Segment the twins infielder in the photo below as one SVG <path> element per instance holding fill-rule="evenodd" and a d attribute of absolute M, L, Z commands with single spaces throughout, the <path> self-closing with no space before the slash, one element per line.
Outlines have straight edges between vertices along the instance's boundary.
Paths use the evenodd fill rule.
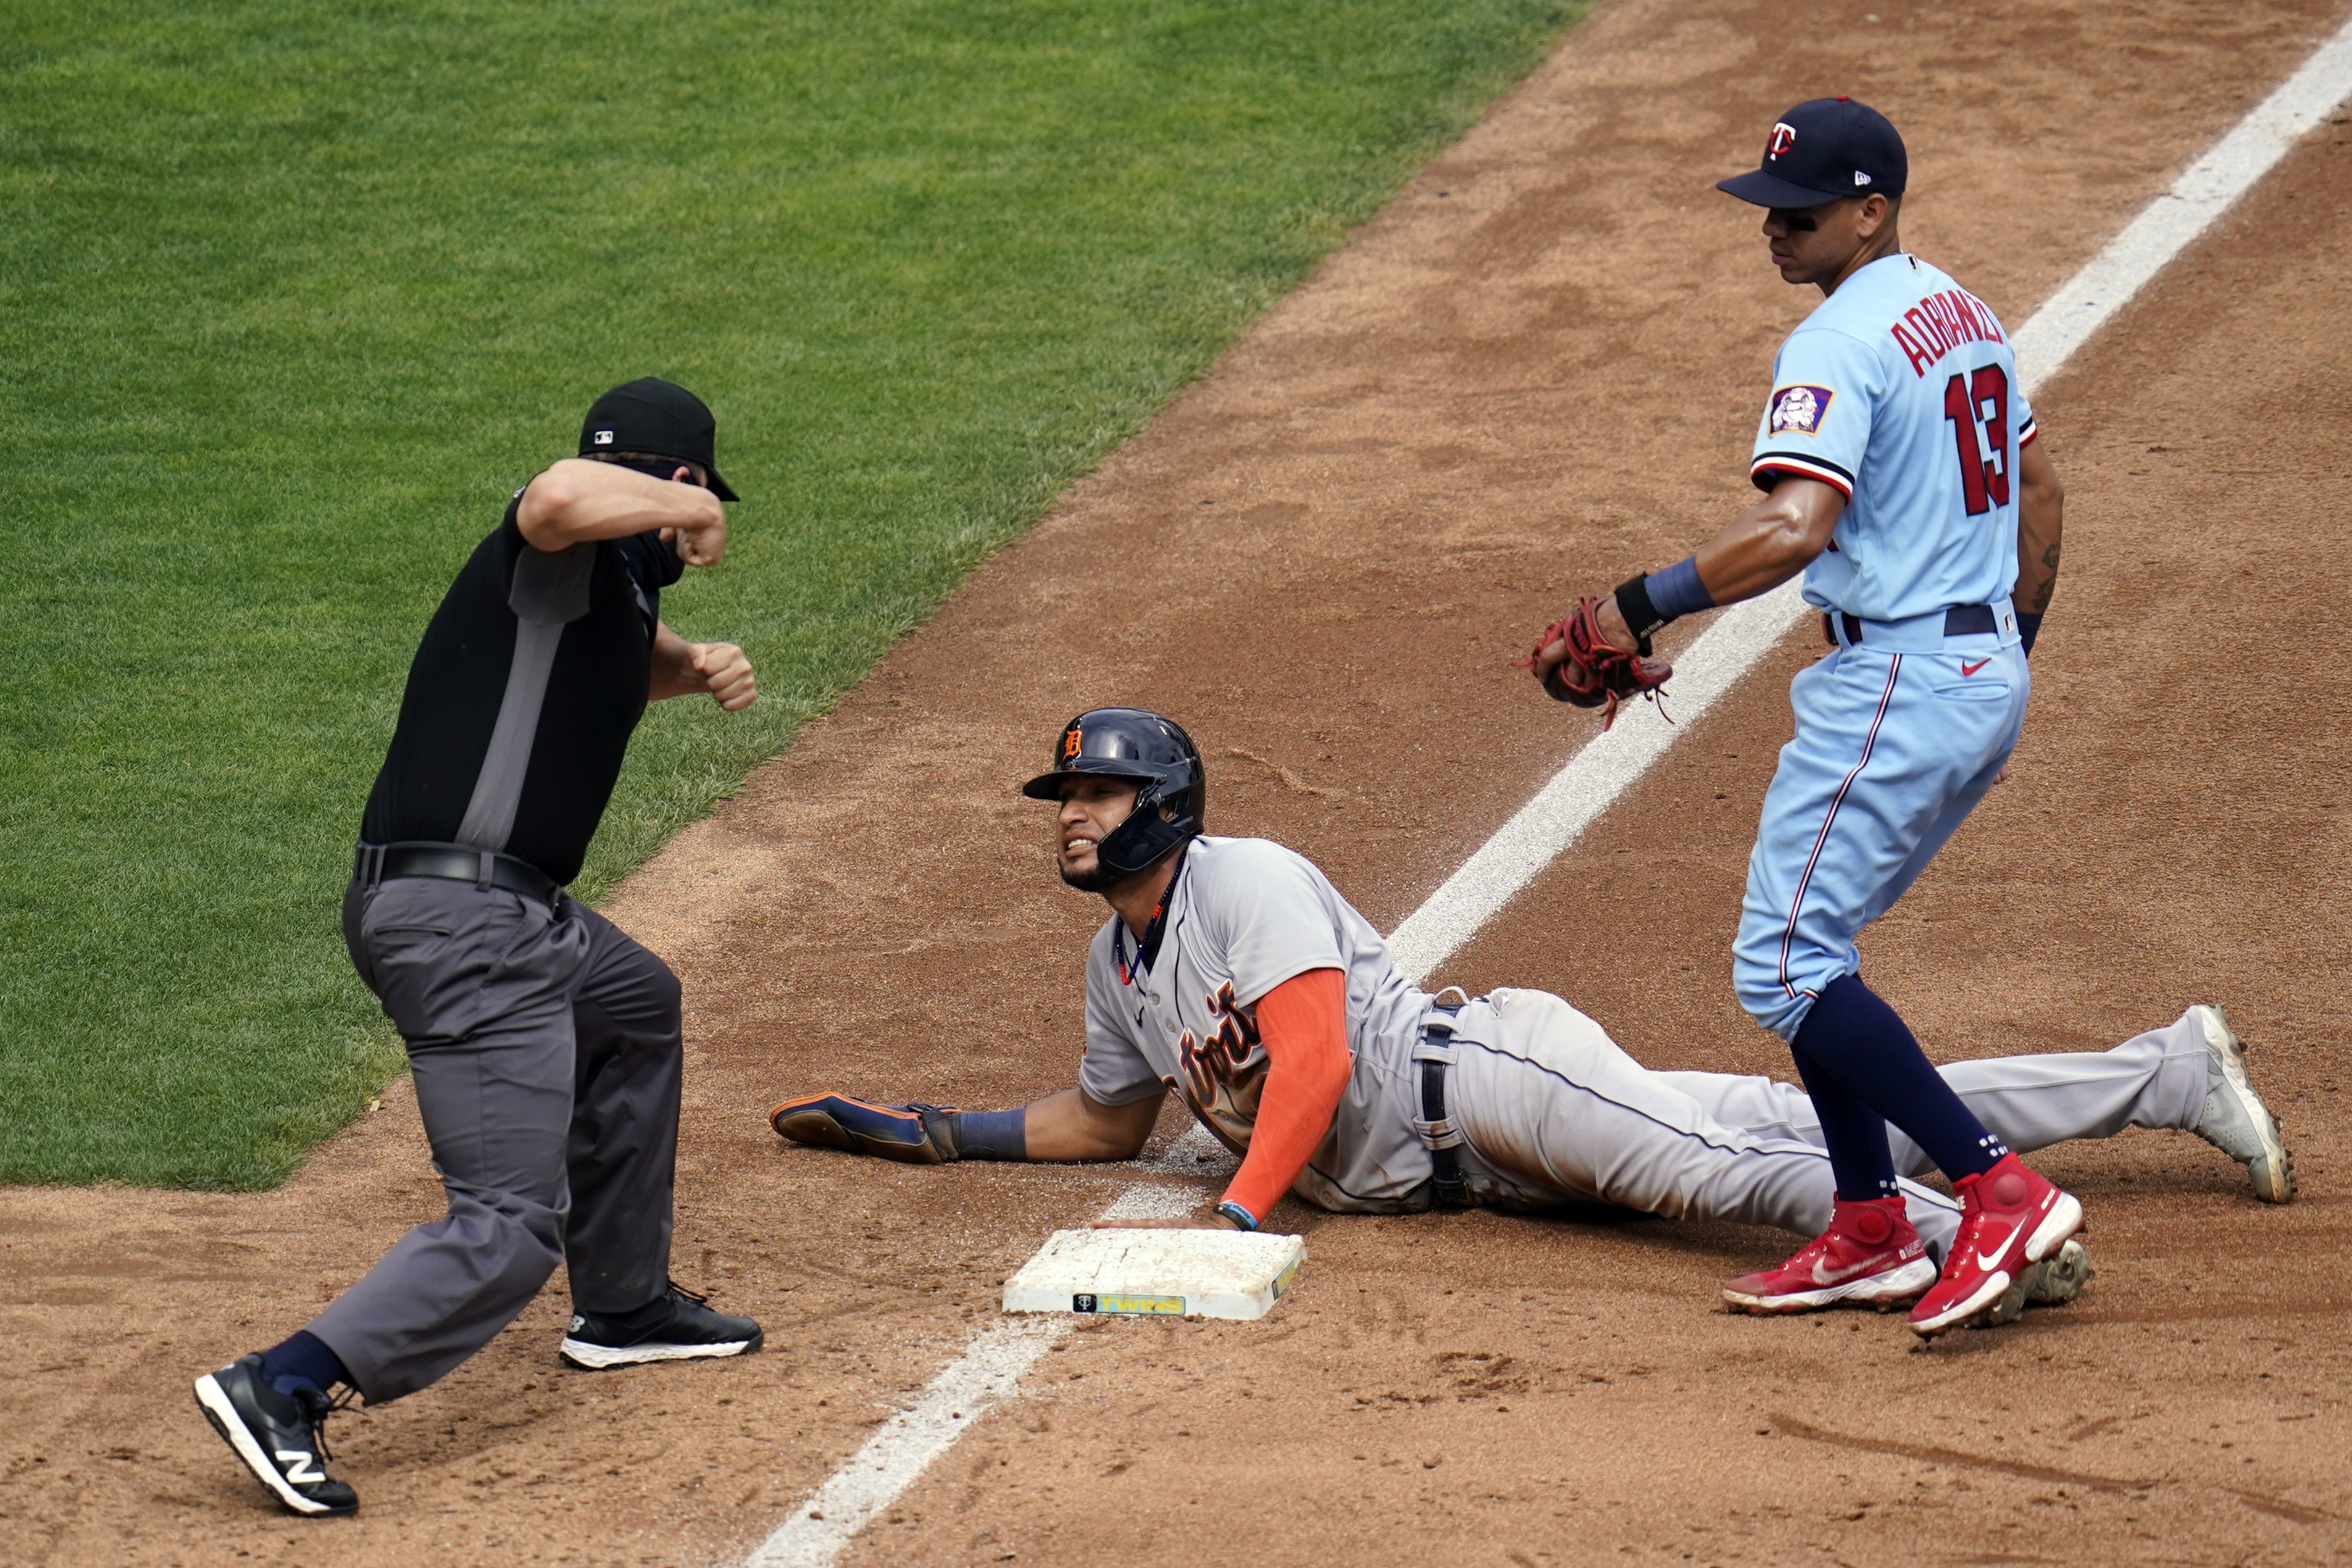
<path fill-rule="evenodd" d="M 788 1140 L 904 1160 L 1121 1161 L 1140 1153 L 1169 1089 L 1243 1162 L 1213 1214 L 1191 1224 L 1254 1229 L 1286 1190 L 1328 1211 L 1395 1213 L 1457 1204 L 1528 1209 L 1596 1200 L 1665 1215 L 1772 1225 L 1810 1236 L 1825 1226 L 1837 1205 L 1820 1121 L 1801 1091 L 1761 1078 L 1643 1069 L 1566 1001 L 1536 990 L 1502 990 L 1453 1005 L 1418 991 L 1395 967 L 1381 938 L 1307 858 L 1266 840 L 1201 837 L 1205 784 L 1198 751 L 1174 722 L 1141 710 L 1103 709 L 1079 715 L 1055 737 L 1054 765 L 1024 792 L 1059 804 L 1053 844 L 1063 880 L 1103 896 L 1113 911 L 1093 940 L 1087 966 L 1086 1044 L 1076 1086 L 1017 1110 L 978 1113 L 816 1093 L 777 1105 L 771 1122 Z M 2110 1051 L 1969 1061 L 1943 1069 L 1953 1092 L 2015 1148 L 2112 1134 L 2128 1125 L 2192 1130 L 2242 1162 L 2263 1159 L 2274 1125 L 2245 1075 L 2241 1049 L 2214 1007 L 2200 1006 Z M 2088 1272 L 2079 1244 L 2067 1244 L 2013 1279 L 1997 1306 L 2013 1315 L 2029 1298 L 2068 1300 Z M 1959 1205 L 1904 1181 L 1910 1226 L 1940 1256 L 1961 1228 Z M 1769 1303 L 1783 1310 L 1873 1296 L 1865 1279 L 1829 1276 Z M 1906 1172 L 1926 1172 L 1930 1162 L 1907 1142 L 1895 1156 Z"/>
<path fill-rule="evenodd" d="M 1836 1174 L 1837 1203 L 1822 1235 L 1781 1267 L 1727 1284 L 1731 1301 L 1767 1310 L 1807 1300 L 1831 1277 L 1854 1296 L 1916 1301 L 1911 1326 L 1927 1336 L 1996 1312 L 2020 1277 L 2082 1227 L 2081 1205 L 2016 1159 L 2032 1142 L 1930 1065 L 1903 1021 L 1859 979 L 1855 936 L 1896 900 L 2006 768 L 2031 689 L 2026 659 L 2057 575 L 2063 501 L 2001 325 L 1989 308 L 1936 268 L 1901 250 L 1896 231 L 1908 161 L 1894 127 L 1868 107 L 1843 98 L 1801 103 L 1771 128 L 1760 167 L 1718 187 L 1769 212 L 1762 228 L 1781 277 L 1827 297 L 1781 345 L 1756 440 L 1750 475 L 1769 495 L 1679 564 L 1585 602 L 1557 640 L 1548 633 L 1534 662 L 1563 696 L 1590 701 L 1654 688 L 1665 671 L 1639 662 L 1652 634 L 1677 616 L 1765 593 L 1801 570 L 1834 650 L 1793 682 L 1795 727 L 1766 797 L 1735 950 L 1735 981 L 1746 1010 L 1790 1044 Z M 1924 1257 L 1897 1184 L 1916 1149 L 1950 1178 L 1961 1203 L 1960 1237 L 1938 1272 Z M 2260 1147 L 2245 1146 L 2259 1195 L 2278 1203 L 2291 1195 L 2291 1173 L 2273 1123 L 2253 1117 Z M 1890 1151 L 1888 1122 L 1908 1141 Z"/>

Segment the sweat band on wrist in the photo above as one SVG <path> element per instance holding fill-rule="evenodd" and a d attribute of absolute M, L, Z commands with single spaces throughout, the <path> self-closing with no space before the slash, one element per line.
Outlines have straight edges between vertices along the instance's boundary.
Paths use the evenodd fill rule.
<path fill-rule="evenodd" d="M 1658 615 L 1649 592 L 1646 575 L 1637 575 L 1614 588 L 1613 597 L 1620 613 L 1635 639 L 1637 654 L 1646 657 L 1651 651 L 1651 635 L 1666 624 L 1666 618 Z"/>
<path fill-rule="evenodd" d="M 1214 1212 L 1232 1219 L 1241 1231 L 1253 1232 L 1258 1228 L 1259 1221 L 1240 1205 L 1230 1200 L 1218 1203 Z"/>
<path fill-rule="evenodd" d="M 951 1117 L 960 1158 L 1019 1162 L 1026 1161 L 1025 1108 L 994 1112 L 957 1112 Z"/>
<path fill-rule="evenodd" d="M 1649 600 L 1664 622 L 1715 607 L 1715 602 L 1701 579 L 1693 554 L 1646 579 Z"/>
<path fill-rule="evenodd" d="M 2015 616 L 2023 652 L 2030 657 L 2043 617 L 2042 613 L 2021 613 Z"/>

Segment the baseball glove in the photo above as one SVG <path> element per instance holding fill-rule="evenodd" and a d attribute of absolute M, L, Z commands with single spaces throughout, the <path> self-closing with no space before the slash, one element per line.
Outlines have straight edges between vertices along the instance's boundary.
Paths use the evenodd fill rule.
<path fill-rule="evenodd" d="M 953 1163 L 961 1158 L 952 1120 L 953 1109 L 916 1102 L 902 1106 L 884 1105 L 838 1094 L 824 1093 L 786 1100 L 771 1110 L 771 1125 L 784 1139 L 803 1145 L 832 1148 L 907 1163 Z"/>
<path fill-rule="evenodd" d="M 1546 627 L 1528 658 L 1517 662 L 1519 668 L 1533 668 L 1541 651 L 1556 641 L 1566 640 L 1568 657 L 1540 679 L 1547 693 L 1558 700 L 1586 708 L 1607 706 L 1604 730 L 1612 725 L 1621 698 L 1637 695 L 1655 702 L 1673 672 L 1671 664 L 1644 659 L 1649 648 L 1645 638 L 1636 651 L 1619 647 L 1602 632 L 1596 616 L 1603 595 L 1585 597 L 1569 616 Z"/>

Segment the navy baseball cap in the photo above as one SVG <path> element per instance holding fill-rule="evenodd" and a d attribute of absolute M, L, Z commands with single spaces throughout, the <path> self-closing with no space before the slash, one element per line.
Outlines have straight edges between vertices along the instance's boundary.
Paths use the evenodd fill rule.
<path fill-rule="evenodd" d="M 1767 208 L 1802 209 L 1844 197 L 1878 193 L 1893 197 L 1902 195 L 1907 183 L 1907 156 L 1900 136 L 1885 117 L 1865 105 L 1843 96 L 1808 101 L 1789 110 L 1771 129 L 1759 169 L 1720 181 L 1715 187 L 1744 201 Z"/>
<path fill-rule="evenodd" d="M 710 490 L 722 501 L 736 501 L 739 497 L 719 475 L 715 464 L 715 417 L 699 398 L 683 387 L 658 378 L 644 377 L 612 389 L 593 403 L 583 425 L 578 455 L 633 452 L 698 465 L 709 474 Z"/>

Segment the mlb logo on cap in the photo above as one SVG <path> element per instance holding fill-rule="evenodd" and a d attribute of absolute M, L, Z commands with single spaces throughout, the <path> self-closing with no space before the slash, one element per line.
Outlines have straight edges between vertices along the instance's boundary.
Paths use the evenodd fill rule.
<path fill-rule="evenodd" d="M 614 439 L 614 432 L 609 429 L 602 429 L 594 432 L 593 437 L 593 444 L 597 446 L 611 446 Z"/>
<path fill-rule="evenodd" d="M 1783 209 L 1803 209 L 1864 192 L 1900 196 L 1907 183 L 1907 156 L 1899 134 L 1885 117 L 1865 105 L 1843 97 L 1811 100 L 1790 109 L 1770 128 L 1759 170 L 1718 182 L 1717 188 L 1757 205 Z"/>

